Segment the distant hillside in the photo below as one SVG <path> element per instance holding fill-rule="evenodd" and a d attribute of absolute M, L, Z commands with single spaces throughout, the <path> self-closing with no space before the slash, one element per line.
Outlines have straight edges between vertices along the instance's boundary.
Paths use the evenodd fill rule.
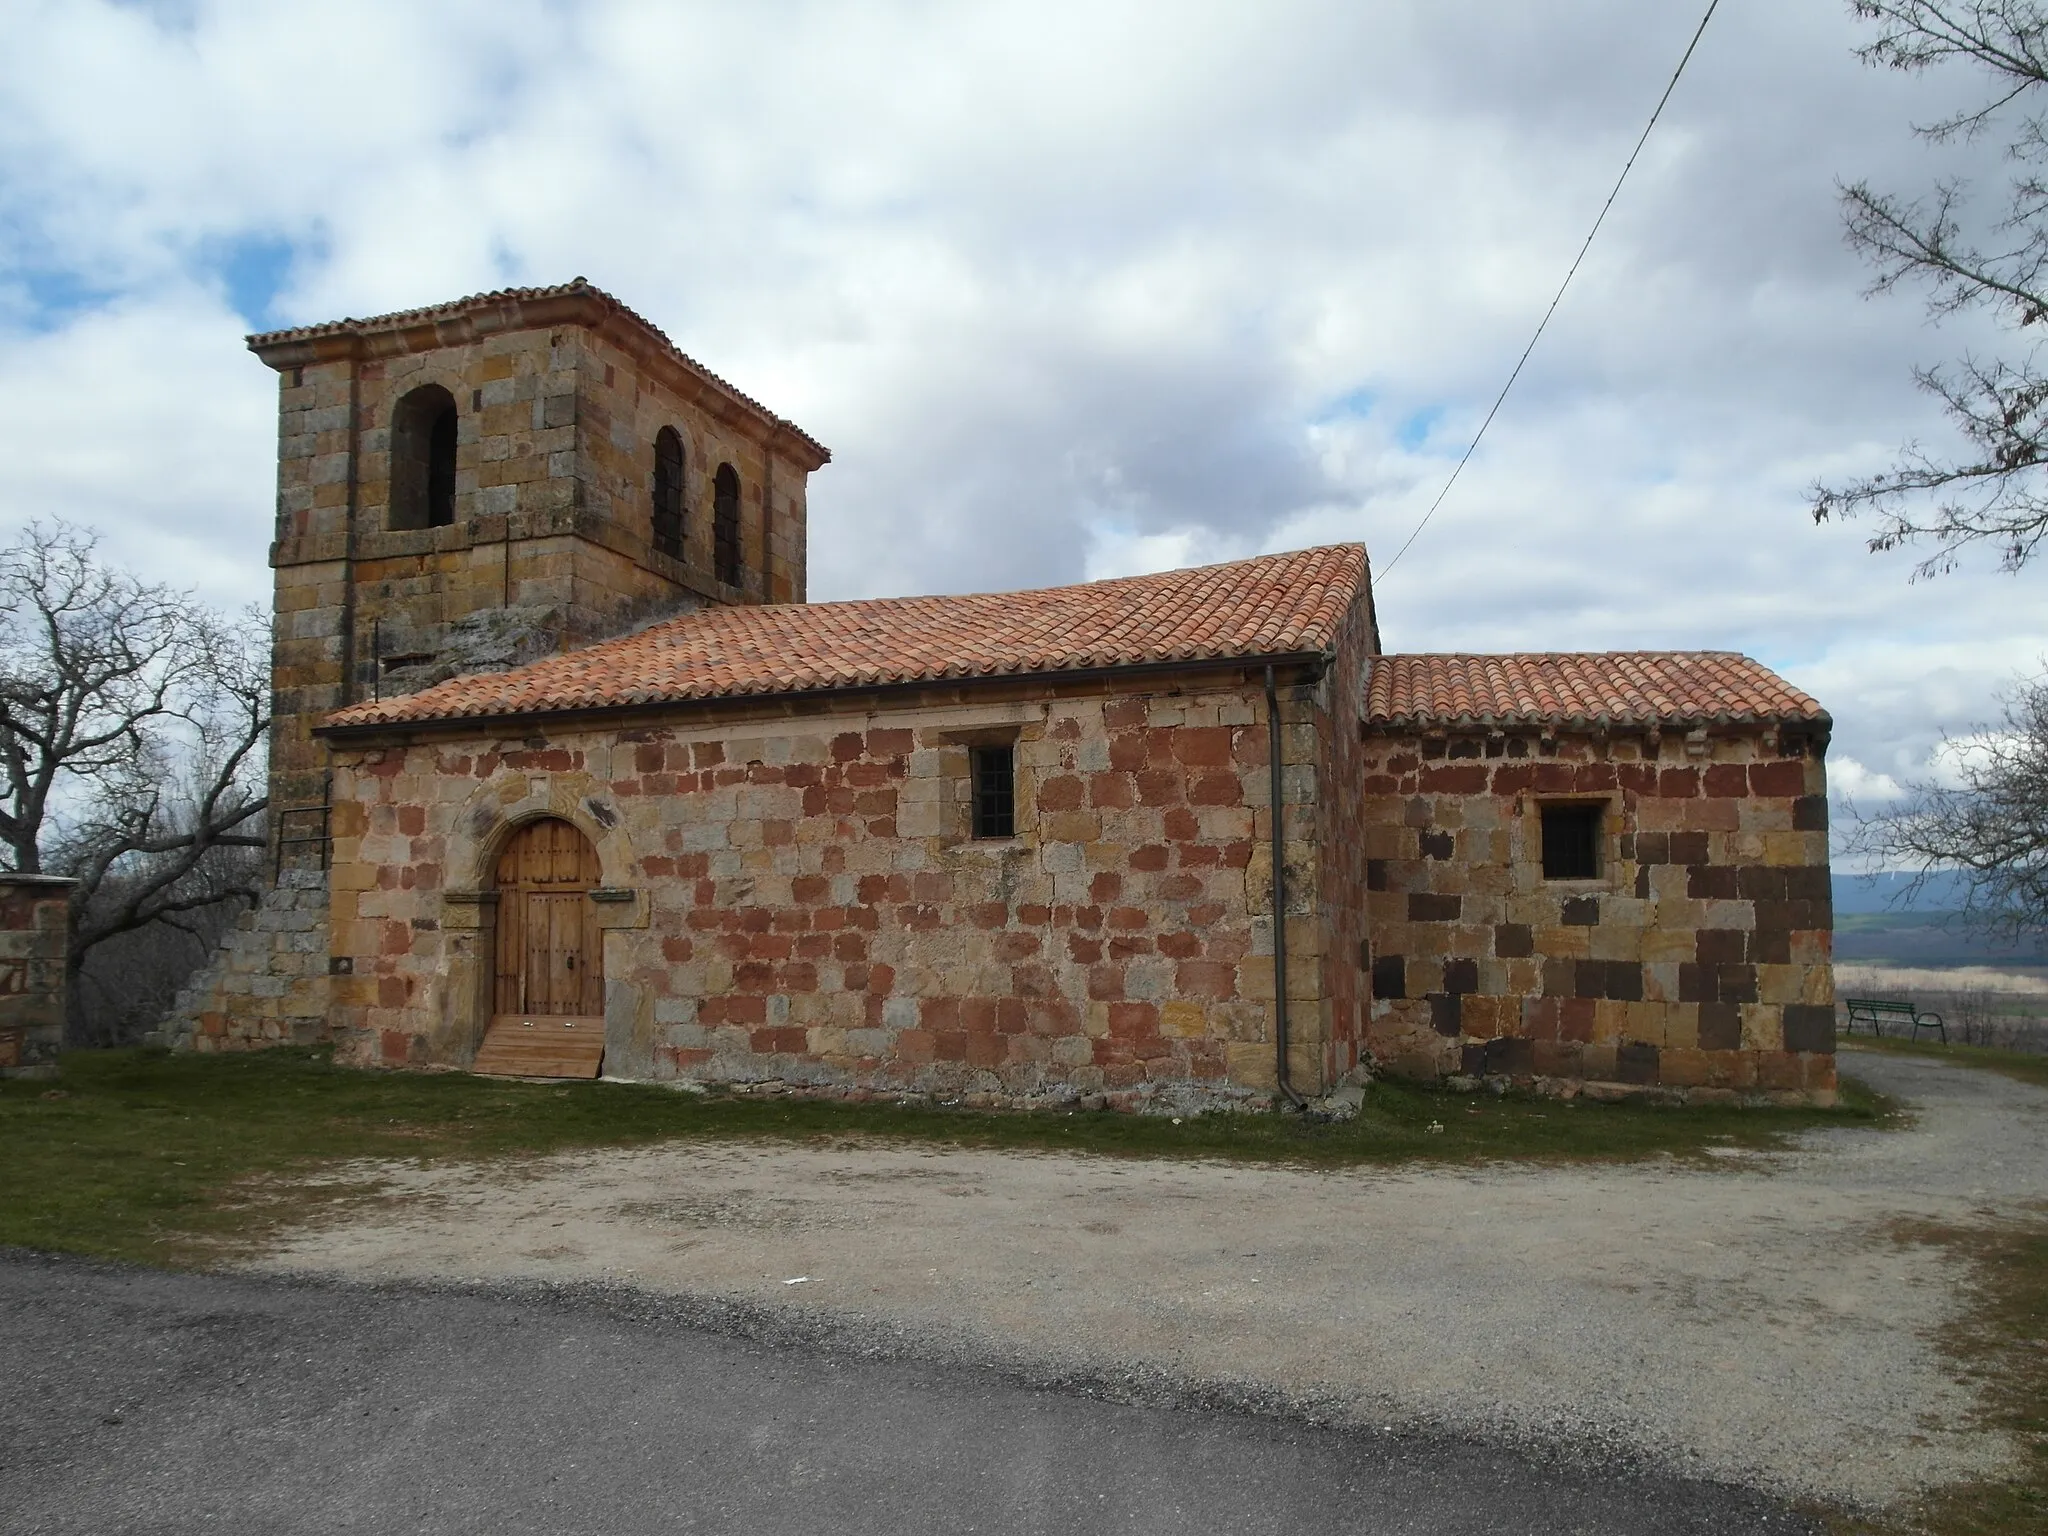
<path fill-rule="evenodd" d="M 1963 882 L 1954 874 L 1939 873 L 1927 876 L 1919 892 L 1909 898 L 1906 894 L 1915 877 L 1909 873 L 1889 872 L 1870 876 L 1835 874 L 1832 881 L 1835 914 L 1839 917 L 1850 914 L 1907 913 L 1947 913 L 1960 909 L 1963 899 Z"/>
<path fill-rule="evenodd" d="M 2017 943 L 1993 940 L 1969 928 L 1957 914 L 1962 898 L 1961 880 L 1954 875 L 1931 875 L 1913 897 L 1906 894 L 1913 877 L 1907 874 L 1889 873 L 1871 877 L 1836 874 L 1833 880 L 1835 907 L 1835 957 L 1839 960 L 1885 961 L 1901 965 L 1928 966 L 2041 964 L 2048 959 L 2048 933 L 2038 933 Z"/>

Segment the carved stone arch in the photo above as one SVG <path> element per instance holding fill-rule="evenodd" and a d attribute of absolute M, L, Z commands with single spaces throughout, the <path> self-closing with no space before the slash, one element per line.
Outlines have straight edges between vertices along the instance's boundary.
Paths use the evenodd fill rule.
<path fill-rule="evenodd" d="M 527 774 L 507 769 L 474 787 L 451 825 L 447 851 L 442 925 L 451 935 L 446 1052 L 439 1057 L 466 1066 L 482 1041 L 495 1004 L 499 893 L 495 888 L 496 861 L 521 828 L 543 819 L 565 821 L 582 833 L 596 853 L 603 886 L 592 890 L 594 925 L 602 933 L 607 1071 L 639 1076 L 651 1072 L 651 1001 L 632 980 L 631 937 L 622 931 L 648 926 L 648 894 L 634 881 L 635 857 L 618 810 L 600 784 L 586 773 Z"/>

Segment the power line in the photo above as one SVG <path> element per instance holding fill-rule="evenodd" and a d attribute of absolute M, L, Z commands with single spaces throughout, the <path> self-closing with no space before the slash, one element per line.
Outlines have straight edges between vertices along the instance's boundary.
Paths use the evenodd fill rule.
<path fill-rule="evenodd" d="M 1391 571 L 1438 510 L 1472 456 L 1541 337 L 1573 279 L 1681 77 L 1719 2 L 1711 0 L 1692 38 L 1586 238 L 1528 344 L 1472 440 L 1440 493 L 1395 555 L 1378 574 L 1382 578 Z"/>

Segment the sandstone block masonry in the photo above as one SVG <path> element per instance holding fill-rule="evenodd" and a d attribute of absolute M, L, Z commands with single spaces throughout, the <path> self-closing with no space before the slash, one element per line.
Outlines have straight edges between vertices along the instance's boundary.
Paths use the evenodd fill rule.
<path fill-rule="evenodd" d="M 799 1083 L 848 1090 L 982 1094 L 1024 1102 L 1100 1093 L 1130 1104 L 1262 1098 L 1276 1085 L 1274 923 L 1286 923 L 1293 1079 L 1312 1093 L 1358 1063 L 1363 987 L 1330 985 L 1332 923 L 1363 931 L 1323 876 L 1324 811 L 1348 798 L 1322 777 L 1333 750 L 1330 681 L 1281 686 L 1286 913 L 1273 913 L 1267 719 L 1262 688 L 1250 679 L 1150 693 L 932 703 L 779 721 L 716 720 L 550 731 L 524 738 L 337 748 L 332 947 L 350 973 L 333 979 L 336 1024 L 352 1060 L 465 1064 L 489 1018 L 493 857 L 514 829 L 540 815 L 568 819 L 591 839 L 603 871 L 606 1071 L 618 1075 Z M 968 819 L 970 749 L 997 741 L 1014 745 L 1018 815 L 1014 838 L 974 838 Z"/>
<path fill-rule="evenodd" d="M 1368 1038 L 1374 1054 L 1412 1075 L 1498 1077 L 1550 1087 L 1585 1082 L 1706 1097 L 1762 1092 L 1826 1102 L 1836 1087 L 1824 734 L 1770 725 L 1612 735 L 1547 729 L 1368 737 L 1363 781 L 1373 999 Z M 1578 879 L 1546 879 L 1542 844 L 1546 810 L 1589 807 L 1597 817 L 1597 873 Z"/>
<path fill-rule="evenodd" d="M 0 1077 L 54 1074 L 65 1030 L 70 905 L 76 882 L 68 878 L 28 874 L 0 874 Z"/>
<path fill-rule="evenodd" d="M 427 310 L 251 337 L 251 348 L 280 375 L 274 658 L 277 704 L 270 765 L 274 812 L 324 805 L 326 753 L 311 731 L 327 713 L 367 697 L 406 692 L 458 673 L 512 666 L 703 604 L 804 600 L 806 580 L 806 476 L 830 457 L 822 447 L 677 351 L 645 320 L 582 281 L 562 287 L 484 295 Z M 431 526 L 405 496 L 406 406 L 428 394 L 451 414 L 445 526 Z M 655 547 L 655 438 L 666 428 L 683 444 L 679 553 Z M 722 573 L 714 552 L 713 481 L 722 464 L 738 477 L 738 570 Z"/>
<path fill-rule="evenodd" d="M 188 981 L 152 1038 L 156 1043 L 204 1052 L 247 1049 L 277 1044 L 311 1044 L 327 1038 L 329 1005 L 328 878 L 326 870 L 286 868 L 256 906 L 237 920 L 210 962 Z"/>

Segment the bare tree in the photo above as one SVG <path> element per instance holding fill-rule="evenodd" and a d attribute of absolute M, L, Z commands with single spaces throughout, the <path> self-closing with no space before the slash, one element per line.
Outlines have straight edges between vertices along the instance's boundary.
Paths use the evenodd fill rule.
<path fill-rule="evenodd" d="M 74 980 L 95 947 L 154 925 L 179 925 L 257 898 L 261 870 L 263 753 L 271 711 L 266 639 L 254 614 L 230 621 L 179 590 L 147 582 L 103 563 L 91 533 L 57 523 L 31 526 L 20 543 L 0 551 L 0 860 L 14 871 L 66 874 L 78 879 L 69 967 Z"/>
<path fill-rule="evenodd" d="M 1951 781 L 1915 783 L 1900 805 L 1860 819 L 1851 845 L 1881 867 L 1915 869 L 1924 877 L 1939 870 L 1960 872 L 1965 892 L 1964 916 L 1972 925 L 2011 939 L 2040 936 L 2048 920 L 2048 675 L 2022 682 L 2005 696 L 2002 723 L 1946 744 L 1936 760 L 1948 764 Z"/>
<path fill-rule="evenodd" d="M 1840 486 L 1815 485 L 1811 509 L 1816 520 L 1867 513 L 1876 517 L 1873 552 L 1924 542 L 1933 546 L 1915 576 L 1951 571 L 1966 548 L 1980 543 L 1994 546 L 2004 569 L 2017 570 L 2031 560 L 2048 534 L 2048 372 L 2029 328 L 2048 323 L 2048 136 L 2039 88 L 2048 83 L 2048 10 L 2036 0 L 1851 0 L 1853 13 L 1877 26 L 1876 39 L 1856 52 L 1868 64 L 1912 73 L 1959 61 L 1984 73 L 1989 90 L 1981 104 L 1915 130 L 1932 143 L 2001 135 L 2012 171 L 1997 212 L 1978 217 L 1961 180 L 1944 180 L 1922 198 L 1899 198 L 1859 182 L 1842 190 L 1847 240 L 1877 269 L 1871 292 L 1887 292 L 1909 279 L 1927 284 L 1929 311 L 1938 318 L 1982 308 L 2016 333 L 2013 354 L 2002 359 L 1965 356 L 1951 366 L 1916 369 L 1918 385 L 1935 397 L 1966 442 L 1965 451 L 1947 456 L 1907 443 L 1890 470 Z"/>

